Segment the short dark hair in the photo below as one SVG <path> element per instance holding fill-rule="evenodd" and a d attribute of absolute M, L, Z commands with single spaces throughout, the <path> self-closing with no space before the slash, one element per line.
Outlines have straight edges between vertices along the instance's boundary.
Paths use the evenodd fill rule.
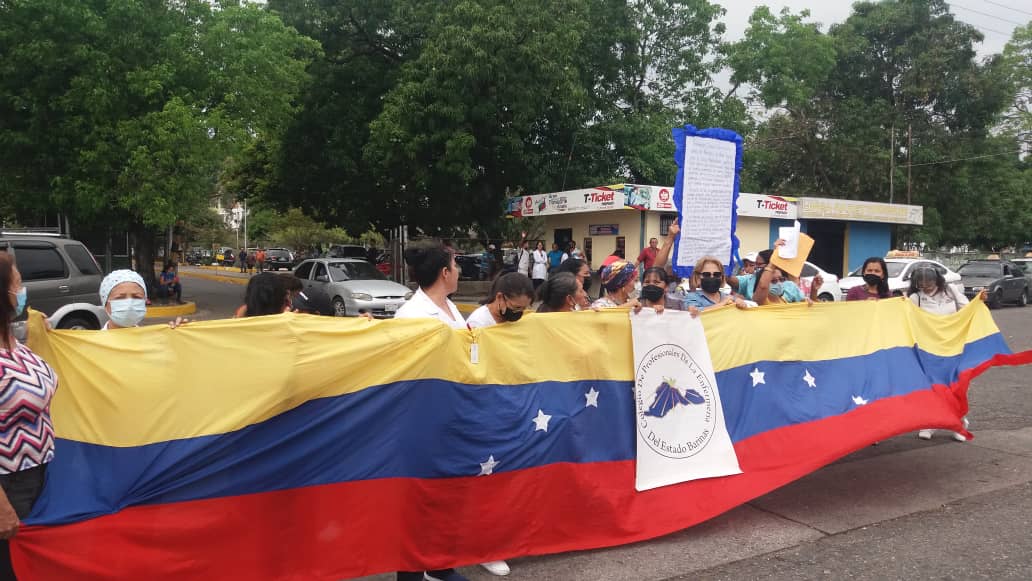
<path fill-rule="evenodd" d="M 551 276 L 542 283 L 538 290 L 538 297 L 541 302 L 536 312 L 552 312 L 557 311 L 562 308 L 567 297 L 572 296 L 577 292 L 577 286 L 578 282 L 576 276 L 568 272 L 560 272 Z"/>
<path fill-rule="evenodd" d="M 404 259 L 409 268 L 410 278 L 416 281 L 420 288 L 427 288 L 433 285 L 439 277 L 441 269 L 450 268 L 452 262 L 453 254 L 450 248 L 437 241 L 420 243 L 409 246 L 404 252 Z"/>
<path fill-rule="evenodd" d="M 533 300 L 534 294 L 533 283 L 530 278 L 521 273 L 515 272 L 510 272 L 497 277 L 494 282 L 487 297 L 481 300 L 480 304 L 484 305 L 492 302 L 499 292 L 508 298 L 513 298 L 519 296 L 525 296 Z"/>
<path fill-rule="evenodd" d="M 586 261 L 576 258 L 568 258 L 552 271 L 555 273 L 564 272 L 568 272 L 574 275 L 578 275 L 582 267 L 586 265 Z"/>
<path fill-rule="evenodd" d="M 271 273 L 260 273 L 249 280 L 245 292 L 246 317 L 280 314 L 285 310 L 287 290 L 282 276 Z"/>
<path fill-rule="evenodd" d="M 280 274 L 285 289 L 288 293 L 293 292 L 298 292 L 303 290 L 303 285 L 300 279 L 296 276 L 292 274 Z"/>

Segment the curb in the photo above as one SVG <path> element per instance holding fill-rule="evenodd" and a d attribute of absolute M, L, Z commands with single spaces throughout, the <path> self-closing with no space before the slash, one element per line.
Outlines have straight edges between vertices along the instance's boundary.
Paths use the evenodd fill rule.
<path fill-rule="evenodd" d="M 231 276 L 202 273 L 180 271 L 179 275 L 184 277 L 195 278 L 240 285 L 247 285 L 250 279 Z"/>
<path fill-rule="evenodd" d="M 188 301 L 181 305 L 170 305 L 166 306 L 158 305 L 149 305 L 146 312 L 145 319 L 160 318 L 168 318 L 194 314 L 197 310 L 196 303 Z"/>

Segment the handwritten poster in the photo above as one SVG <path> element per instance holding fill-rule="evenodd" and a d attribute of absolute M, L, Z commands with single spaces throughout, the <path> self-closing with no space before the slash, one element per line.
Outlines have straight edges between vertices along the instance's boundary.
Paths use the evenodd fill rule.
<path fill-rule="evenodd" d="M 675 155 L 679 166 L 674 198 L 680 221 L 681 231 L 674 250 L 674 271 L 681 276 L 689 276 L 696 262 L 704 256 L 716 256 L 729 271 L 736 244 L 734 236 L 736 221 L 735 205 L 739 189 L 739 172 L 741 167 L 742 149 L 742 138 L 732 131 L 717 128 L 698 130 L 690 125 L 673 130 L 677 151 Z"/>

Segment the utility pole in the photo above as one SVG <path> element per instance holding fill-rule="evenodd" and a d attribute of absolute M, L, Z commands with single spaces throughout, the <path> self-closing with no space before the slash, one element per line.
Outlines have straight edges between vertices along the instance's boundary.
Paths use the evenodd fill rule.
<path fill-rule="evenodd" d="M 244 232 L 243 236 L 244 240 L 244 248 L 247 249 L 248 247 L 248 241 L 247 234 L 248 236 L 247 227 L 247 205 L 246 198 L 244 198 L 243 203 L 243 228 Z"/>
<path fill-rule="evenodd" d="M 895 145 L 895 126 L 893 122 L 891 129 L 890 148 L 890 197 L 889 204 L 893 203 L 894 199 L 894 167 Z"/>
<path fill-rule="evenodd" d="M 907 156 L 907 204 L 909 205 L 911 201 L 912 184 L 911 173 L 912 165 L 911 160 L 912 138 L 912 123 L 908 123 L 908 133 Z"/>

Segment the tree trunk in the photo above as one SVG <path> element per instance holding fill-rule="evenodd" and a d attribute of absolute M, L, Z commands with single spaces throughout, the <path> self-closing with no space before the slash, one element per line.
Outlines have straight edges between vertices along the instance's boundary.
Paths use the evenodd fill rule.
<path fill-rule="evenodd" d="M 135 249 L 136 262 L 135 269 L 143 278 L 147 286 L 149 296 L 153 298 L 156 294 L 157 280 L 154 269 L 156 240 L 153 230 L 138 220 L 133 220 L 129 227 Z"/>

